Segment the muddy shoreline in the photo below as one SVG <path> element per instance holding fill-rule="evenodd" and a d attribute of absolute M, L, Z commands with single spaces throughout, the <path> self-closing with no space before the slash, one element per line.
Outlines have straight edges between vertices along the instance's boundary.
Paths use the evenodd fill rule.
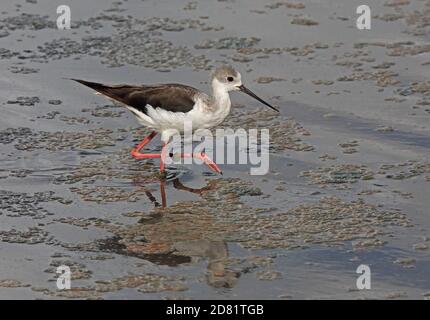
<path fill-rule="evenodd" d="M 311 1 L 290 2 L 245 0 L 172 2 L 166 1 L 72 1 L 72 30 L 56 29 L 56 4 L 49 0 L 7 1 L 0 11 L 0 246 L 0 299 L 199 299 L 203 298 L 226 299 L 428 299 L 430 290 L 429 266 L 430 228 L 428 191 L 430 180 L 430 84 L 428 80 L 430 1 L 386 0 L 372 6 L 372 30 L 362 31 L 355 29 L 355 1 L 332 0 L 322 3 Z M 221 126 L 234 128 L 271 128 L 270 171 L 266 176 L 250 176 L 248 165 L 222 165 L 223 177 L 213 175 L 203 166 L 172 166 L 168 181 L 160 181 L 157 161 L 138 161 L 130 157 L 129 150 L 147 133 L 128 111 L 67 80 L 74 77 L 109 83 L 186 83 L 208 92 L 208 70 L 224 62 L 239 68 L 246 84 L 282 110 L 278 117 L 240 94 L 232 94 L 233 112 Z M 357 267 L 361 264 L 369 265 L 372 271 L 372 290 L 356 289 Z M 57 266 L 68 265 L 72 272 L 72 291 L 56 289 Z M 158 140 L 148 146 L 148 151 L 160 151 Z"/>

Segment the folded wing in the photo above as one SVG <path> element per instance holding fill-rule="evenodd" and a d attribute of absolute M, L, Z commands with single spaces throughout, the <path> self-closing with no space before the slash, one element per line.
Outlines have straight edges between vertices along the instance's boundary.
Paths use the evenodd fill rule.
<path fill-rule="evenodd" d="M 195 102 L 194 97 L 198 92 L 198 90 L 189 86 L 178 84 L 143 85 L 139 86 L 125 85 L 116 85 L 110 86 L 99 83 L 76 79 L 70 79 L 80 83 L 114 100 L 125 104 L 147 114 L 147 105 L 151 105 L 154 109 L 159 108 L 173 112 L 181 112 L 186 113 L 193 109 Z"/>

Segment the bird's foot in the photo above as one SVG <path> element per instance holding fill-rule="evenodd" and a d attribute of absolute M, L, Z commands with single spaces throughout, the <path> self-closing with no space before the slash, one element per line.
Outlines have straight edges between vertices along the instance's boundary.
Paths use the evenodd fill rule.
<path fill-rule="evenodd" d="M 200 154 L 196 154 L 196 157 L 200 159 L 214 172 L 222 175 L 222 171 L 221 170 L 215 162 L 211 159 L 204 153 L 198 153 Z"/>
<path fill-rule="evenodd" d="M 138 152 L 136 149 L 131 152 L 131 156 L 136 159 L 150 159 L 161 158 L 161 154 L 154 154 L 150 153 L 146 154 L 145 152 L 145 154 Z"/>
<path fill-rule="evenodd" d="M 218 174 L 222 175 L 222 171 L 221 170 L 213 160 L 209 158 L 206 154 L 202 152 L 203 153 L 185 154 L 181 154 L 179 155 L 183 158 L 189 158 L 191 157 L 200 159 L 204 163 L 213 171 Z M 131 152 L 131 156 L 137 159 L 154 159 L 159 158 L 160 160 L 160 172 L 161 174 L 165 174 L 165 164 L 163 160 L 166 159 L 167 155 L 162 152 L 162 154 L 154 154 L 150 153 L 146 154 L 140 153 L 135 149 Z M 168 154 L 171 158 L 174 154 Z"/>
<path fill-rule="evenodd" d="M 157 134 L 157 132 L 153 131 L 151 134 L 141 141 L 131 152 L 131 156 L 137 159 L 148 159 L 159 158 L 162 156 L 159 154 L 146 154 L 140 153 L 140 149 L 141 151 Z"/>
<path fill-rule="evenodd" d="M 210 159 L 204 152 L 200 152 L 202 153 L 196 153 L 190 154 L 184 153 L 180 155 L 183 158 L 191 158 L 189 157 L 197 158 L 201 160 L 214 172 L 222 175 L 222 171 L 221 170 L 217 165 L 217 164 Z"/>

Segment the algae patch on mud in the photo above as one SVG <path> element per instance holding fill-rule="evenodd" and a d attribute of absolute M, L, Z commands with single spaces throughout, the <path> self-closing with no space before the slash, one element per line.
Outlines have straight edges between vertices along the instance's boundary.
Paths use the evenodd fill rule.
<path fill-rule="evenodd" d="M 159 169 L 150 162 L 142 162 L 134 159 L 130 156 L 128 150 L 121 150 L 112 154 L 108 157 L 101 158 L 94 160 L 86 160 L 70 170 L 55 176 L 54 184 L 69 184 L 67 185 L 80 184 L 76 186 L 70 187 L 70 191 L 79 195 L 82 200 L 91 202 L 104 203 L 122 201 L 138 201 L 142 196 L 147 195 L 148 190 L 143 186 L 159 181 Z M 131 186 L 105 185 L 107 184 L 99 185 L 97 184 L 117 181 L 123 181 L 128 183 L 132 182 Z"/>
<path fill-rule="evenodd" d="M 68 202 L 70 201 L 55 195 L 55 191 L 38 192 L 31 195 L 27 193 L 22 193 L 3 190 L 0 190 L 0 215 L 4 213 L 9 217 L 30 217 L 33 219 L 42 219 L 49 215 L 53 215 L 53 213 L 40 207 L 41 204 L 55 201 L 64 204 L 70 203 Z M 13 172 L 11 176 L 14 176 Z"/>
<path fill-rule="evenodd" d="M 381 174 L 385 174 L 385 177 L 389 179 L 401 180 L 416 177 L 425 174 L 430 174 L 430 162 L 420 161 L 415 160 L 411 160 L 406 162 L 395 164 L 385 164 L 381 165 L 378 172 Z"/>
<path fill-rule="evenodd" d="M 95 149 L 114 145 L 110 136 L 113 131 L 109 129 L 97 128 L 99 129 L 90 129 L 88 133 L 78 132 L 56 131 L 58 132 L 37 131 L 27 128 L 19 127 L 21 128 L 8 128 L 0 131 L 0 143 L 6 144 L 10 143 L 14 143 L 15 149 L 23 151 L 30 151 L 42 149 L 53 151 L 57 151 L 79 149 Z"/>
<path fill-rule="evenodd" d="M 338 189 L 349 189 L 351 184 L 356 182 L 360 180 L 369 180 L 373 179 L 374 173 L 370 170 L 364 165 L 346 164 L 339 164 L 326 167 L 322 167 L 306 171 L 301 172 L 301 176 L 309 178 L 312 183 L 324 188 L 331 185 L 336 187 Z"/>
<path fill-rule="evenodd" d="M 272 111 L 263 108 L 259 108 L 255 110 L 233 110 L 231 115 L 229 115 L 220 128 L 242 128 L 246 130 L 256 128 L 269 128 L 270 132 L 270 145 L 271 151 L 280 152 L 288 150 L 299 151 L 310 151 L 315 150 L 313 146 L 307 143 L 302 140 L 304 136 L 308 136 L 312 134 L 296 121 L 292 119 L 285 119 Z"/>
<path fill-rule="evenodd" d="M 68 290 L 59 291 L 41 287 L 33 287 L 32 290 L 37 292 L 41 292 L 50 296 L 65 298 L 84 299 L 94 299 L 101 298 L 104 294 L 125 289 L 137 289 L 138 292 L 147 293 L 153 293 L 169 291 L 184 291 L 188 289 L 182 282 L 183 278 L 178 276 L 169 276 L 147 273 L 149 274 L 134 275 L 134 274 L 116 278 L 109 280 L 96 280 L 94 285 L 88 286 L 74 287 Z"/>
<path fill-rule="evenodd" d="M 315 203 L 301 205 L 282 212 L 253 207 L 244 203 L 241 197 L 246 196 L 259 197 L 263 194 L 256 191 L 252 185 L 239 179 L 230 178 L 210 180 L 211 188 L 201 194 L 201 200 L 181 202 L 166 208 L 156 208 L 146 215 L 142 213 L 140 223 L 129 225 L 120 225 L 109 223 L 97 224 L 98 227 L 106 229 L 119 239 L 117 243 L 122 245 L 122 253 L 133 255 L 163 254 L 188 255 L 183 244 L 198 241 L 215 241 L 237 242 L 244 248 L 253 249 L 286 248 L 302 248 L 314 244 L 332 246 L 353 242 L 354 247 L 377 246 L 384 243 L 383 235 L 389 232 L 384 227 L 403 227 L 411 226 L 405 215 L 396 210 L 383 210 L 360 199 L 355 201 L 347 202 L 335 197 L 326 197 Z M 163 230 L 169 230 L 168 234 Z"/>

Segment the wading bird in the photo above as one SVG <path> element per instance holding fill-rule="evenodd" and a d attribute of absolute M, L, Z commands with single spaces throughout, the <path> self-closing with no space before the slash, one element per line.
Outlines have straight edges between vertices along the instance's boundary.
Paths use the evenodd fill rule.
<path fill-rule="evenodd" d="M 225 65 L 218 68 L 211 75 L 212 96 L 210 96 L 190 86 L 178 84 L 130 85 L 109 85 L 76 79 L 72 79 L 123 105 L 135 115 L 140 124 L 153 130 L 151 134 L 144 139 L 132 150 L 131 155 L 137 159 L 160 158 L 160 171 L 163 172 L 165 168 L 165 161 L 167 154 L 167 145 L 175 133 L 184 131 L 184 123 L 187 121 L 192 124 L 193 131 L 200 129 L 209 129 L 222 123 L 231 110 L 230 91 L 240 91 L 249 95 L 279 113 L 276 108 L 260 98 L 242 84 L 241 74 L 230 66 Z M 145 153 L 139 152 L 160 132 L 163 145 L 161 154 Z M 216 173 L 222 173 L 220 169 L 205 153 L 180 153 L 181 158 L 199 158 Z"/>

